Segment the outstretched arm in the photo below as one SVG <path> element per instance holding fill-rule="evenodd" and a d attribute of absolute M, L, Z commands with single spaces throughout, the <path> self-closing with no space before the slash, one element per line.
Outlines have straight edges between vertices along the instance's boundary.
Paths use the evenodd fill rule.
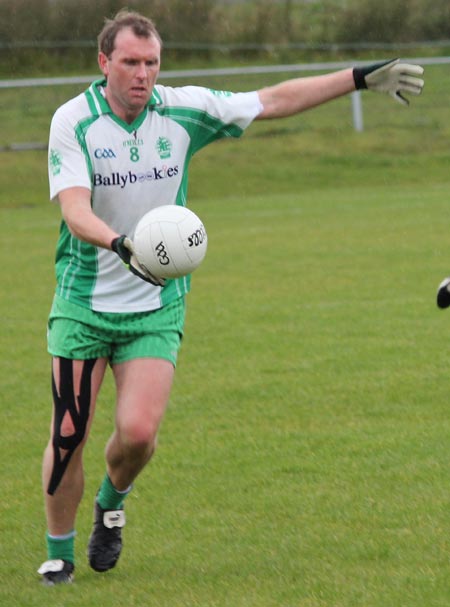
<path fill-rule="evenodd" d="M 346 69 L 341 71 L 318 76 L 291 79 L 270 87 L 264 88 L 258 91 L 259 96 L 264 109 L 257 118 L 261 119 L 280 118 L 296 114 L 356 90 L 352 69 Z"/>
<path fill-rule="evenodd" d="M 421 66 L 401 62 L 397 59 L 374 64 L 347 69 L 323 75 L 289 80 L 257 91 L 264 110 L 259 114 L 258 119 L 282 118 L 293 115 L 349 93 L 357 89 L 366 89 L 387 94 L 391 96 L 397 101 L 405 105 L 409 103 L 403 94 L 419 95 L 425 83 L 421 77 L 424 71 Z"/>

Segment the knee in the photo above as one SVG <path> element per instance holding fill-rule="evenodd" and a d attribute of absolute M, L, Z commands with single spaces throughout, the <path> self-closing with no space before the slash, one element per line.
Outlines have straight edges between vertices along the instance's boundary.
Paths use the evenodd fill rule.
<path fill-rule="evenodd" d="M 62 445 L 64 442 L 71 446 L 73 450 L 84 446 L 87 440 L 88 431 L 87 430 L 87 423 L 84 423 L 77 426 L 73 421 L 70 415 L 66 414 L 61 422 L 59 429 L 54 427 L 53 436 L 53 441 L 59 441 Z"/>
<path fill-rule="evenodd" d="M 62 419 L 54 421 L 51 431 L 51 442 L 55 449 L 62 449 L 74 453 L 82 450 L 87 440 L 88 433 L 87 426 L 87 419 L 85 423 L 74 423 L 72 417 L 66 413 Z"/>
<path fill-rule="evenodd" d="M 117 429 L 122 444 L 129 450 L 137 453 L 146 452 L 153 453 L 156 447 L 156 439 L 157 429 L 150 423 L 145 423 L 141 421 L 134 422 L 130 421 L 123 424 Z"/>

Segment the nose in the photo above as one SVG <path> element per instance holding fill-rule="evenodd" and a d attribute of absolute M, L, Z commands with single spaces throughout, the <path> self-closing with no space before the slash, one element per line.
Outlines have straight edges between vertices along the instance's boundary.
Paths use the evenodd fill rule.
<path fill-rule="evenodd" d="M 145 79 L 147 76 L 147 70 L 146 63 L 144 62 L 140 62 L 137 67 L 137 69 L 136 76 L 140 79 Z"/>

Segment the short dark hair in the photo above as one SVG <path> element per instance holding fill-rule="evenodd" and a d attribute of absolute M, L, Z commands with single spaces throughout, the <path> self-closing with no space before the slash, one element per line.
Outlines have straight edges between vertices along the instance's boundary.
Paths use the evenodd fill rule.
<path fill-rule="evenodd" d="M 149 38 L 152 37 L 156 38 L 162 46 L 162 40 L 152 20 L 136 12 L 123 9 L 117 13 L 113 19 L 105 19 L 105 24 L 98 37 L 98 50 L 103 53 L 109 58 L 115 47 L 115 42 L 118 32 L 125 28 L 130 28 L 137 37 Z"/>

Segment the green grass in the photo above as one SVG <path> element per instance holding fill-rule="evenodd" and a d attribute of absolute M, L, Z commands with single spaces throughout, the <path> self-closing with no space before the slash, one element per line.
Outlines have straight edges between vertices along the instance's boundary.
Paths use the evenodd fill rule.
<path fill-rule="evenodd" d="M 104 470 L 103 447 L 113 424 L 113 385 L 109 376 L 102 390 L 91 439 L 86 450 L 86 492 L 77 523 L 77 575 L 74 587 L 41 589 L 35 571 L 44 558 L 45 527 L 40 486 L 40 459 L 47 436 L 51 408 L 45 326 L 53 289 L 53 258 L 59 222 L 59 210 L 48 202 L 45 152 L 1 154 L 0 205 L 2 267 L 1 328 L 2 458 L 1 605 L 35 607 L 143 606 L 183 607 L 447 607 L 450 601 L 449 562 L 449 381 L 448 314 L 435 308 L 436 284 L 449 273 L 448 192 L 447 109 L 437 103 L 446 84 L 444 71 L 435 70 L 427 93 L 406 110 L 383 98 L 364 96 L 366 131 L 357 135 L 351 130 L 347 98 L 296 119 L 254 125 L 241 141 L 213 145 L 193 161 L 191 180 L 191 206 L 203 219 L 209 234 L 209 251 L 201 268 L 196 272 L 188 302 L 187 328 L 173 391 L 155 459 L 140 477 L 128 502 L 124 555 L 116 570 L 101 576 L 89 570 L 84 554 L 91 523 L 92 500 Z M 5 130 L 8 137 L 28 139 L 18 108 L 12 108 Z M 32 137 L 45 137 L 45 131 L 37 127 Z"/>

